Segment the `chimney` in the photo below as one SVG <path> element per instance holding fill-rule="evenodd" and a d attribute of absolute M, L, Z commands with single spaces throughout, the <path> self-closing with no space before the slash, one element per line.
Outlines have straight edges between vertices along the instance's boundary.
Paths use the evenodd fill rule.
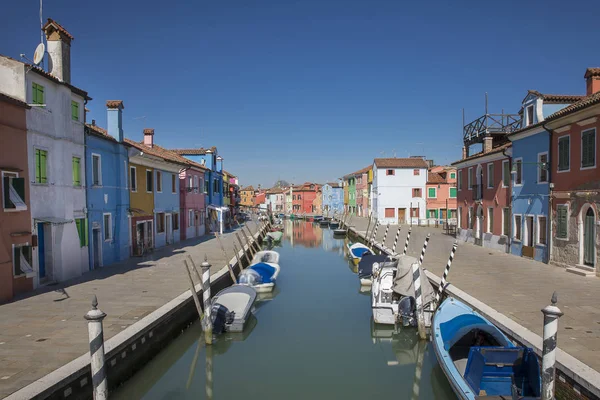
<path fill-rule="evenodd" d="M 600 91 L 600 68 L 587 68 L 584 78 L 586 79 L 586 94 L 587 96 L 591 95 Z"/>
<path fill-rule="evenodd" d="M 483 138 L 483 154 L 488 153 L 492 150 L 493 144 L 493 139 L 491 136 L 487 136 Z"/>
<path fill-rule="evenodd" d="M 151 148 L 153 147 L 153 143 L 154 129 L 150 128 L 146 128 L 143 130 L 144 136 L 144 145 L 145 145 Z"/>
<path fill-rule="evenodd" d="M 464 145 L 462 149 L 462 159 L 469 157 L 469 147 L 465 145 Z"/>
<path fill-rule="evenodd" d="M 107 116 L 108 134 L 118 140 L 119 143 L 123 142 L 124 136 L 122 126 L 122 111 L 124 107 L 123 101 L 119 100 L 110 100 L 106 102 L 107 110 Z"/>
<path fill-rule="evenodd" d="M 52 19 L 48 18 L 47 22 L 42 29 L 45 34 L 47 42 L 47 50 L 49 57 L 49 67 L 50 73 L 61 81 L 67 83 L 71 83 L 70 56 L 70 50 L 71 42 L 74 38 L 70 33 L 65 30 L 62 26 Z"/>

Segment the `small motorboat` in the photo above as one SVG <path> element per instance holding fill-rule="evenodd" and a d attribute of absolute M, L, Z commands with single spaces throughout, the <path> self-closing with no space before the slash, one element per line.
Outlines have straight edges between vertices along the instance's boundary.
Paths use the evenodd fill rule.
<path fill-rule="evenodd" d="M 387 255 L 383 254 L 381 255 L 365 254 L 359 262 L 358 265 L 358 274 L 361 286 L 372 286 L 372 277 L 376 274 L 379 269 L 385 267 L 394 268 L 398 265 L 398 260 L 394 259 Z"/>
<path fill-rule="evenodd" d="M 345 229 L 341 229 L 337 228 L 339 229 L 335 229 L 333 234 L 337 237 L 340 236 L 338 237 L 346 236 L 347 232 L 347 230 Z"/>
<path fill-rule="evenodd" d="M 364 254 L 374 254 L 372 250 L 364 244 L 360 243 L 356 243 L 352 244 L 348 243 L 349 258 L 353 261 L 356 266 L 359 262 Z"/>
<path fill-rule="evenodd" d="M 541 380 L 539 364 L 534 349 L 516 346 L 494 325 L 467 305 L 453 298 L 448 298 L 438 308 L 433 319 L 433 346 L 437 359 L 453 390 L 459 399 L 470 400 L 490 398 L 497 399 L 503 398 L 512 399 L 539 399 L 541 395 Z"/>
<path fill-rule="evenodd" d="M 283 236 L 283 232 L 281 231 L 273 231 L 271 232 L 267 232 L 264 238 L 263 237 L 263 241 L 271 241 L 278 242 L 282 240 Z"/>
<path fill-rule="evenodd" d="M 321 220 L 320 219 L 319 224 L 322 227 L 326 227 L 328 226 L 330 222 L 326 220 Z"/>
<path fill-rule="evenodd" d="M 236 284 L 222 290 L 215 295 L 212 300 L 211 315 L 213 322 L 213 332 L 217 333 L 228 332 L 242 332 L 247 321 L 251 315 L 251 310 L 257 296 L 257 292 L 252 287 Z"/>
<path fill-rule="evenodd" d="M 251 286 L 256 292 L 261 293 L 273 291 L 280 270 L 279 261 L 279 253 L 269 250 L 257 252 L 255 255 L 250 266 L 241 272 L 238 278 L 238 283 L 241 285 Z"/>
<path fill-rule="evenodd" d="M 340 222 L 334 221 L 333 220 L 329 222 L 329 228 L 334 230 L 338 228 L 340 224 L 338 223 Z"/>
<path fill-rule="evenodd" d="M 314 216 L 313 218 L 314 222 L 319 222 L 323 220 L 325 218 L 322 216 Z"/>
<path fill-rule="evenodd" d="M 266 250 L 268 251 L 260 251 L 255 254 L 252 260 L 251 264 L 256 264 L 262 262 L 276 264 L 278 265 L 280 256 L 278 252 L 274 251 Z"/>
<path fill-rule="evenodd" d="M 286 217 L 284 213 L 279 213 L 278 216 L 279 218 L 284 219 Z"/>

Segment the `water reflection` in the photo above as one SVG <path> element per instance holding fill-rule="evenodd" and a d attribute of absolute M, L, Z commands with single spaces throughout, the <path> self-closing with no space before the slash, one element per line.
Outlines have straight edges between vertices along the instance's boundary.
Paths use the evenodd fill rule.
<path fill-rule="evenodd" d="M 323 238 L 323 230 L 316 224 L 299 220 L 284 220 L 284 235 L 290 242 L 292 246 L 299 245 L 308 248 L 313 248 L 318 247 L 321 245 Z"/>

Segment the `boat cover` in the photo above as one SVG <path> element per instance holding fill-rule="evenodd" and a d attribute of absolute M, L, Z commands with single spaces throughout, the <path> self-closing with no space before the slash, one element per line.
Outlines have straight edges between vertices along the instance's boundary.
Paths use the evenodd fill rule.
<path fill-rule="evenodd" d="M 252 260 L 252 264 L 265 263 L 279 264 L 279 253 L 276 252 L 271 250 L 267 250 L 269 251 L 260 251 L 256 253 Z"/>
<path fill-rule="evenodd" d="M 272 281 L 272 276 L 276 273 L 276 269 L 267 263 L 261 262 L 262 263 L 255 264 L 249 267 L 251 269 L 255 271 L 260 274 L 262 281 L 262 283 L 271 283 Z"/>
<path fill-rule="evenodd" d="M 373 264 L 375 263 L 386 264 L 383 266 L 390 267 L 395 267 L 391 264 L 397 264 L 397 261 L 390 260 L 387 255 L 379 255 L 365 254 L 362 258 L 358 265 L 358 274 L 360 278 L 367 277 L 371 277 L 373 269 Z"/>
<path fill-rule="evenodd" d="M 415 297 L 415 292 L 413 282 L 412 264 L 417 262 L 416 258 L 407 256 L 401 256 L 398 261 L 396 276 L 394 280 L 393 291 L 402 296 L 410 296 Z M 427 278 L 421 265 L 419 267 L 421 278 L 421 286 L 424 306 L 434 300 L 435 294 L 433 287 Z"/>

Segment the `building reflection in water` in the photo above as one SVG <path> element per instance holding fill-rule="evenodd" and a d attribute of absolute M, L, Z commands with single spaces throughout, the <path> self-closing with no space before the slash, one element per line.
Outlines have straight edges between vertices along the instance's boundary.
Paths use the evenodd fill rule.
<path fill-rule="evenodd" d="M 317 225 L 309 222 L 294 220 L 284 220 L 284 235 L 289 240 L 291 245 L 294 246 L 298 245 L 309 248 L 313 248 L 321 246 L 323 235 L 322 229 Z"/>

